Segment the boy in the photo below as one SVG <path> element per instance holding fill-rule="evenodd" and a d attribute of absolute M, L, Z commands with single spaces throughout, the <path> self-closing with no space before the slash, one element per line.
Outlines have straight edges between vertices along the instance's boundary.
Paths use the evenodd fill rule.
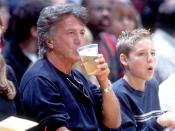
<path fill-rule="evenodd" d="M 175 118 L 172 112 L 168 112 L 163 114 L 160 108 L 158 96 L 158 86 L 156 82 L 152 78 L 154 73 L 154 69 L 156 61 L 155 55 L 155 51 L 152 40 L 151 35 L 149 31 L 144 29 L 140 29 L 129 32 L 123 32 L 119 38 L 118 51 L 120 61 L 123 66 L 124 70 L 124 77 L 120 79 L 113 84 L 113 89 L 115 93 L 118 97 L 121 105 L 122 121 L 120 128 L 116 129 L 121 131 L 149 130 L 153 130 L 160 131 L 167 127 L 174 128 L 175 126 Z"/>

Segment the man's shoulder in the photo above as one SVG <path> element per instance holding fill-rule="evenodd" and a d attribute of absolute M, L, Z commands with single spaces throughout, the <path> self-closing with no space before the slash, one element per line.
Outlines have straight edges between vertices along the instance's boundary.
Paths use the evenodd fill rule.
<path fill-rule="evenodd" d="M 49 70 L 49 68 L 47 63 L 48 62 L 42 59 L 39 60 L 28 68 L 26 72 L 25 72 L 21 81 L 29 80 L 30 79 L 34 77 L 41 76 L 48 78 L 49 78 L 49 74 L 51 73 Z"/>

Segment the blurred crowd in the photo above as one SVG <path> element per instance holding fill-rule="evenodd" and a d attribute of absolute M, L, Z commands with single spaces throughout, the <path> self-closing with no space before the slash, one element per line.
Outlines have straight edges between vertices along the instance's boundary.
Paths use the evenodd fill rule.
<path fill-rule="evenodd" d="M 153 78 L 160 88 L 159 97 L 160 95 L 160 105 L 163 110 L 173 109 L 175 101 L 175 85 L 171 83 L 175 80 L 173 76 L 175 73 L 175 5 L 175 0 L 0 0 L 0 50 L 1 54 L 0 61 L 0 75 L 5 77 L 2 79 L 0 78 L 0 99 L 0 104 L 5 106 L 0 106 L 0 121 L 11 115 L 23 116 L 24 107 L 21 103 L 20 88 L 21 81 L 23 76 L 28 69 L 41 58 L 38 51 L 43 51 L 39 48 L 37 27 L 37 23 L 41 10 L 46 7 L 52 5 L 69 3 L 73 3 L 80 6 L 86 7 L 88 11 L 88 20 L 85 29 L 85 44 L 98 43 L 99 51 L 103 56 L 108 65 L 110 71 L 109 76 L 109 80 L 113 83 L 124 77 L 127 70 L 121 62 L 117 48 L 119 41 L 119 37 L 128 31 L 130 32 L 134 30 L 143 28 L 150 31 L 156 53 L 155 52 L 156 58 L 155 70 Z M 80 62 L 77 62 L 73 67 L 80 72 L 96 86 L 101 86 L 98 79 L 94 76 L 88 76 L 82 67 Z M 5 80 L 6 90 L 3 87 Z M 171 98 L 172 103 L 168 102 Z M 143 68 L 137 66 L 135 68 Z"/>

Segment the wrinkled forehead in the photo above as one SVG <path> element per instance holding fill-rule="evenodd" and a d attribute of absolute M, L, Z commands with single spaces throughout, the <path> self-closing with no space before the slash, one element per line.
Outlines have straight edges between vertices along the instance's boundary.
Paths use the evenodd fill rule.
<path fill-rule="evenodd" d="M 55 26 L 56 24 L 59 28 L 61 25 L 59 24 L 62 24 L 62 26 L 68 26 L 68 25 L 72 26 L 76 24 L 77 22 L 80 26 L 81 24 L 84 28 L 85 25 L 83 21 L 79 18 L 76 16 L 72 14 L 64 14 L 64 15 L 60 17 L 60 19 L 55 22 Z"/>
<path fill-rule="evenodd" d="M 64 14 L 61 18 L 60 16 L 60 19 L 52 25 L 50 29 L 50 32 L 53 36 L 56 32 L 58 33 L 60 31 L 69 31 L 67 30 L 71 31 L 69 30 L 74 31 L 72 30 L 76 31 L 74 30 L 79 31 L 84 31 L 85 25 L 82 21 L 82 20 L 75 16 L 71 14 L 67 15 L 69 14 L 65 15 Z"/>

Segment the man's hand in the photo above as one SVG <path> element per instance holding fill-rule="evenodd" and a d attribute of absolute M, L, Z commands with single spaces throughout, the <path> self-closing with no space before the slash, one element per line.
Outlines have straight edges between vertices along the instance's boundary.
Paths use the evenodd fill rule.
<path fill-rule="evenodd" d="M 99 83 L 101 87 L 101 88 L 109 86 L 108 85 L 108 78 L 110 71 L 107 63 L 106 63 L 104 58 L 102 54 L 98 54 L 97 59 L 96 57 L 95 62 L 97 65 L 97 70 L 96 74 L 95 74 Z"/>

